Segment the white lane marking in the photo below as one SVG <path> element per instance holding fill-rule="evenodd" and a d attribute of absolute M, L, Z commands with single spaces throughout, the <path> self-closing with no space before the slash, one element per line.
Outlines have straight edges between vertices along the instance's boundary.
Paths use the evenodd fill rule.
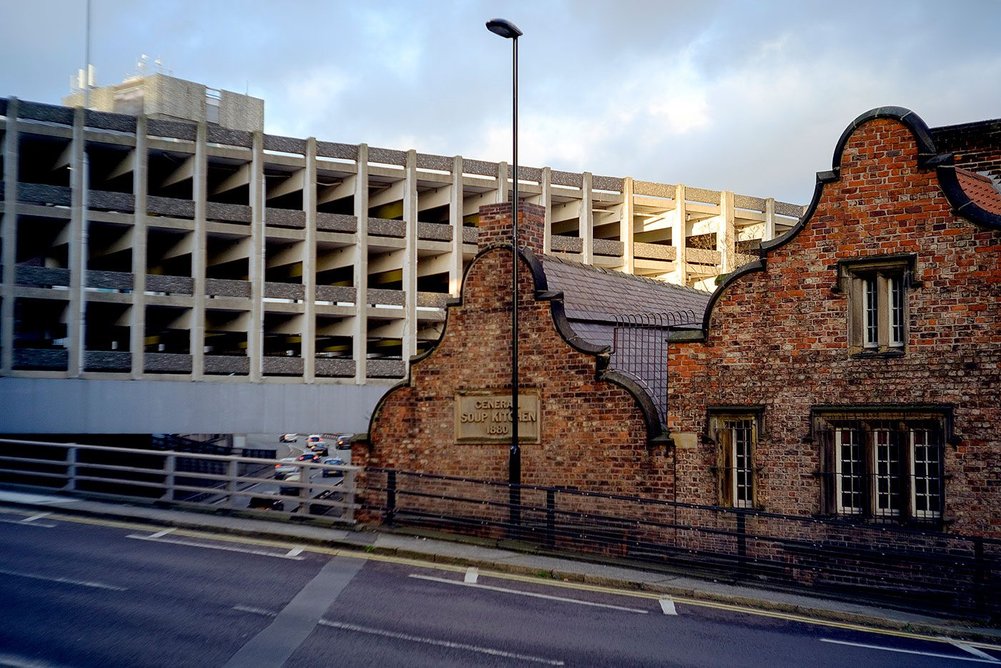
<path fill-rule="evenodd" d="M 417 636 L 391 631 L 320 619 L 318 625 L 399 640 L 453 649 L 457 649 L 504 658 L 548 665 L 559 666 L 565 665 L 563 661 L 528 655 L 513 653 L 501 650 L 455 642 Z"/>
<path fill-rule="evenodd" d="M 958 661 L 995 664 L 1000 663 L 997 659 L 985 659 L 936 653 L 902 649 L 868 644 L 851 642 L 822 638 L 821 642 L 892 652 L 899 653 L 923 656 L 933 658 L 940 658 Z"/>
<path fill-rule="evenodd" d="M 59 577 L 52 577 L 29 573 L 5 570 L 0 570 L 0 575 L 5 575 L 59 583 L 115 591 L 126 591 L 128 588 L 92 581 L 82 581 Z"/>
<path fill-rule="evenodd" d="M 44 522 L 35 522 L 26 524 L 24 520 L 20 520 L 0 519 L 0 523 L 17 525 L 22 526 L 28 526 L 40 528 L 54 528 L 58 525 Z"/>
<path fill-rule="evenodd" d="M 473 584 L 477 583 L 478 577 L 478 569 L 474 567 L 469 567 L 466 572 L 464 578 L 464 582 L 467 584 Z"/>
<path fill-rule="evenodd" d="M 276 617 L 278 613 L 264 609 L 247 606 L 237 605 L 232 608 L 233 610 L 270 617 Z"/>
<path fill-rule="evenodd" d="M 21 521 L 24 523 L 30 523 L 43 518 L 50 516 L 52 513 L 48 511 L 44 512 L 41 512 L 26 518 Z"/>
<path fill-rule="evenodd" d="M 659 601 L 663 614 L 676 616 L 678 614 L 673 600 L 671 597 L 662 597 Z"/>
<path fill-rule="evenodd" d="M 458 586 L 468 587 L 523 596 L 587 606 L 604 608 L 640 614 L 649 614 L 646 610 L 593 602 L 576 599 L 543 594 L 480 584 L 473 584 L 447 579 L 410 573 L 409 577 L 413 578 Z"/>
<path fill-rule="evenodd" d="M 275 558 L 297 560 L 303 560 L 304 557 L 259 550 L 239 548 L 226 545 L 214 545 L 179 539 L 172 538 L 168 539 L 142 535 L 130 534 L 125 538 L 154 542 L 171 544 L 209 549 L 242 553 Z"/>
<path fill-rule="evenodd" d="M 304 551 L 303 547 L 299 546 L 291 549 L 285 556 L 288 557 L 295 557 L 299 555 Z"/>
<path fill-rule="evenodd" d="M 950 644 L 977 657 L 989 660 L 995 663 L 1001 663 L 1001 660 L 974 647 L 961 641 L 955 640 L 949 640 Z"/>
<path fill-rule="evenodd" d="M 176 527 L 172 527 L 155 533 L 148 537 L 152 539 L 160 538 L 172 532 L 176 531 Z"/>
<path fill-rule="evenodd" d="M 0 653 L 0 665 L 12 668 L 59 668 L 59 665 L 13 655 Z"/>

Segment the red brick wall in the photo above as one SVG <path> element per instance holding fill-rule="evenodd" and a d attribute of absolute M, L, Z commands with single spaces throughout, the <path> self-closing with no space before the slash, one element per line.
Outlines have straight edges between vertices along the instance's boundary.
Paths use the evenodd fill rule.
<path fill-rule="evenodd" d="M 672 343 L 669 348 L 669 427 L 674 431 L 704 434 L 708 406 L 763 405 L 763 425 L 755 457 L 759 469 L 757 502 L 768 512 L 808 514 L 820 512 L 820 444 L 808 440 L 810 406 L 824 404 L 953 404 L 958 445 L 945 445 L 945 530 L 1001 537 L 1001 409 L 998 404 L 1001 373 L 1001 231 L 981 227 L 953 214 L 933 169 L 918 169 L 918 145 L 909 129 L 895 119 L 880 118 L 863 123 L 849 138 L 842 155 L 840 178 L 826 184 L 812 216 L 791 240 L 767 253 L 766 270 L 746 274 L 729 284 L 716 302 L 705 342 Z M 909 321 L 905 355 L 895 358 L 861 359 L 848 352 L 848 296 L 836 290 L 838 261 L 891 254 L 916 254 L 916 277 L 920 285 L 907 291 Z M 716 446 L 701 440 L 678 450 L 678 500 L 714 504 Z"/>
<path fill-rule="evenodd" d="M 511 246 L 489 248 L 480 254 L 468 270 L 462 289 L 462 303 L 449 307 L 443 339 L 428 356 L 412 364 L 410 382 L 390 392 L 372 417 L 369 446 L 355 446 L 356 464 L 507 482 L 509 444 L 456 444 L 454 411 L 457 393 L 464 390 L 484 390 L 509 396 L 511 379 Z M 536 301 L 530 264 L 523 257 L 519 271 L 519 383 L 522 393 L 537 392 L 540 400 L 541 444 L 522 444 L 522 480 L 524 484 L 568 487 L 670 499 L 672 460 L 663 447 L 649 448 L 644 417 L 632 395 L 619 385 L 595 378 L 596 356 L 573 349 L 557 332 L 549 301 Z M 506 204 L 482 208 L 480 221 L 494 232 L 497 242 L 510 242 L 510 210 Z M 526 206 L 521 233 L 527 245 L 541 248 L 542 208 Z"/>

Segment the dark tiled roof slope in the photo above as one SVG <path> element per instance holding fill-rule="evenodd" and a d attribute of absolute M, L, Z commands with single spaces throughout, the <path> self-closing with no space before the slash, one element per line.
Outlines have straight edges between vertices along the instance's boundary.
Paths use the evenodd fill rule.
<path fill-rule="evenodd" d="M 563 291 L 567 318 L 574 320 L 586 320 L 602 322 L 613 322 L 619 317 L 646 314 L 676 314 L 679 318 L 672 322 L 665 321 L 657 324 L 680 324 L 691 320 L 689 312 L 700 322 L 710 298 L 710 293 L 655 280 L 602 269 L 551 256 L 543 256 L 542 262 L 550 290 Z"/>

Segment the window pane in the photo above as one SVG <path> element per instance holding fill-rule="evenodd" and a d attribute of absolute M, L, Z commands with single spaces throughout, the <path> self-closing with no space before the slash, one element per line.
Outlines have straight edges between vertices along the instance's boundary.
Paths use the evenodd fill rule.
<path fill-rule="evenodd" d="M 865 335 L 864 342 L 864 346 L 868 348 L 878 347 L 878 314 L 877 281 L 875 277 L 869 277 L 862 280 L 864 301 L 864 329 Z"/>
<path fill-rule="evenodd" d="M 836 445 L 836 477 L 838 512 L 842 514 L 861 514 L 863 498 L 862 493 L 863 473 L 862 446 L 859 432 L 851 429 L 837 429 L 835 433 Z"/>
<path fill-rule="evenodd" d="M 731 433 L 731 441 L 733 449 L 733 460 L 734 464 L 733 479 L 733 491 L 734 507 L 751 507 L 753 503 L 752 470 L 752 450 L 754 435 L 753 420 L 748 419 L 729 421 L 727 423 Z"/>
<path fill-rule="evenodd" d="M 890 308 L 889 318 L 890 330 L 889 345 L 895 347 L 900 347 L 904 345 L 904 296 L 903 281 L 901 277 L 897 276 L 889 279 L 888 284 L 890 292 L 890 299 L 888 300 Z"/>
<path fill-rule="evenodd" d="M 896 516 L 900 514 L 902 501 L 901 487 L 902 483 L 901 474 L 901 456 L 899 442 L 895 433 L 886 428 L 878 428 L 873 430 L 873 453 L 875 461 L 874 472 L 874 494 L 875 504 L 874 513 L 877 517 Z"/>
<path fill-rule="evenodd" d="M 941 513 L 940 501 L 941 497 L 941 466 L 940 449 L 935 433 L 928 429 L 911 429 L 910 434 L 912 453 L 912 474 L 913 478 L 912 499 L 915 518 L 938 518 Z"/>

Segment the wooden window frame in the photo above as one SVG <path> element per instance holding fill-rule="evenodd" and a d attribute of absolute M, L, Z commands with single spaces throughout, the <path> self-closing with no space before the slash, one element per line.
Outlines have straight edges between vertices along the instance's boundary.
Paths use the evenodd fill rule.
<path fill-rule="evenodd" d="M 864 521 L 926 524 L 942 524 L 945 513 L 946 497 L 945 446 L 953 440 L 951 407 L 874 407 L 815 408 L 812 412 L 813 435 L 821 447 L 822 510 L 824 514 Z M 846 504 L 845 441 L 849 432 L 859 455 L 852 462 L 851 486 L 847 493 L 853 494 L 852 504 Z"/>
<path fill-rule="evenodd" d="M 898 356 L 904 354 L 907 345 L 909 313 L 907 296 L 909 291 L 918 286 L 913 277 L 917 257 L 911 254 L 873 257 L 851 260 L 844 260 L 838 263 L 838 285 L 835 291 L 848 293 L 848 337 L 850 354 L 854 356 Z"/>
<path fill-rule="evenodd" d="M 716 445 L 716 462 L 713 468 L 717 483 L 717 502 L 721 507 L 752 509 L 758 507 L 758 495 L 759 483 L 757 455 L 762 427 L 763 408 L 759 407 L 721 407 L 709 409 L 707 419 L 709 441 Z M 734 430 L 739 428 L 748 429 L 751 437 L 743 453 L 738 452 L 740 445 L 734 441 Z M 745 459 L 745 464 L 738 468 L 738 462 Z"/>

